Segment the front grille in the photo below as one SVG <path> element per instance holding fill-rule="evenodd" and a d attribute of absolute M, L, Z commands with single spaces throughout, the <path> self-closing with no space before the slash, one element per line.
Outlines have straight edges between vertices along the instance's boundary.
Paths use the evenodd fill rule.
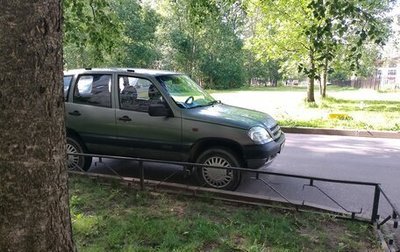
<path fill-rule="evenodd" d="M 282 132 L 280 126 L 277 124 L 270 129 L 272 134 L 273 139 L 275 140 L 279 138 L 281 136 Z"/>

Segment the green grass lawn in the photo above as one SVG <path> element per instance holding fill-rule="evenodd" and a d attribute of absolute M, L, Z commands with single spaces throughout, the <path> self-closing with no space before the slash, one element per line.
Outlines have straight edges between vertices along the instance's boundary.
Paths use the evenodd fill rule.
<path fill-rule="evenodd" d="M 184 196 L 177 196 L 158 193 L 143 192 L 125 188 L 118 185 L 102 185 L 84 178 L 70 177 L 70 204 L 74 238 L 79 251 L 256 251 L 380 251 L 374 234 L 370 225 L 364 223 L 341 220 L 336 219 L 329 215 L 305 213 L 283 210 L 229 204 L 219 201 L 194 199 Z"/>
<path fill-rule="evenodd" d="M 306 87 L 277 87 L 279 88 L 266 87 L 244 88 L 236 90 L 222 91 L 213 91 L 212 95 L 223 102 L 228 104 L 257 110 L 268 113 L 278 120 L 282 126 L 293 127 L 341 128 L 346 129 L 375 130 L 400 131 L 400 92 L 379 92 L 372 90 L 355 89 L 347 87 L 328 86 L 327 93 L 328 97 L 324 99 L 320 99 L 318 88 L 315 92 L 316 102 L 310 104 L 305 102 L 306 92 Z M 339 117 L 332 117 L 331 114 L 343 115 Z"/>

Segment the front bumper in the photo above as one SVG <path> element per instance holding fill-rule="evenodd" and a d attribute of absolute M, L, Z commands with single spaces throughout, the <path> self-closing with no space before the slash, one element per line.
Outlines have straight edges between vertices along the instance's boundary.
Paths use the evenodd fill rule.
<path fill-rule="evenodd" d="M 261 145 L 251 145 L 243 146 L 244 159 L 246 163 L 248 168 L 256 169 L 259 168 L 267 163 L 268 164 L 282 151 L 285 141 L 285 135 L 283 132 L 280 137 L 274 141 Z"/>

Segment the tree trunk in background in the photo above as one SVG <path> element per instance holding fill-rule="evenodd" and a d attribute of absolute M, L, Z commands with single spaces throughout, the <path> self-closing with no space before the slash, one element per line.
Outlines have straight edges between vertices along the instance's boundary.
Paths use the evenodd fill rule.
<path fill-rule="evenodd" d="M 323 76 L 322 78 L 323 73 L 320 77 L 319 75 L 319 82 L 318 80 L 319 84 L 319 91 L 321 97 L 322 95 L 322 89 L 323 91 L 322 84 L 322 80 Z"/>
<path fill-rule="evenodd" d="M 315 102 L 314 94 L 315 72 L 315 68 L 314 53 L 311 49 L 310 52 L 310 59 L 311 71 L 314 73 L 310 76 L 309 77 L 309 84 L 307 88 L 307 102 Z"/>
<path fill-rule="evenodd" d="M 326 97 L 327 79 L 328 73 L 328 60 L 329 59 L 325 58 L 323 71 L 322 82 L 321 97 L 324 98 Z"/>
<path fill-rule="evenodd" d="M 68 202 L 64 115 L 62 87 L 63 64 L 62 57 L 62 22 L 61 1 L 57 0 L 36 1 L 14 0 L 2 1 L 0 15 L 0 152 L 0 251 L 74 251 Z"/>
<path fill-rule="evenodd" d="M 310 78 L 308 87 L 307 88 L 307 102 L 315 102 L 314 93 L 314 86 L 315 80 L 312 78 Z"/>

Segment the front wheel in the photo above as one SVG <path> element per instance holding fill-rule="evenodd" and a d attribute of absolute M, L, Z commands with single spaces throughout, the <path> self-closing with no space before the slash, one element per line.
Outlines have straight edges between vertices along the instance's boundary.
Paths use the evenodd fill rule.
<path fill-rule="evenodd" d="M 67 164 L 68 170 L 75 170 L 86 171 L 90 168 L 92 160 L 92 157 L 68 155 L 67 160 Z M 67 137 L 67 146 L 66 144 L 67 153 L 84 153 L 84 149 L 80 142 L 71 137 Z"/>
<path fill-rule="evenodd" d="M 197 167 L 196 170 L 196 177 L 200 185 L 214 188 L 218 189 L 229 190 L 235 190 L 239 186 L 241 179 L 241 172 L 236 170 L 201 167 Z M 240 167 L 240 163 L 233 153 L 227 149 L 219 148 L 214 148 L 205 151 L 197 158 L 196 162 L 202 164 L 213 166 L 226 167 Z"/>

